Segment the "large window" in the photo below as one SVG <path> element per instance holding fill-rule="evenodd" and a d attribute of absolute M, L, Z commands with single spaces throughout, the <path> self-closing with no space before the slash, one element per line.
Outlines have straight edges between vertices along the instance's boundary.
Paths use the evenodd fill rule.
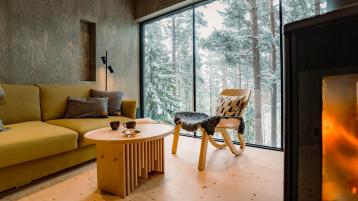
<path fill-rule="evenodd" d="M 195 111 L 215 115 L 217 97 L 224 88 L 247 88 L 252 89 L 252 95 L 244 117 L 246 125 L 246 139 L 248 143 L 280 148 L 282 147 L 281 117 L 281 79 L 282 75 L 281 68 L 282 54 L 281 49 L 281 18 L 286 22 L 290 22 L 324 12 L 326 7 L 325 2 L 318 0 L 266 0 L 217 0 L 198 3 L 176 12 L 149 21 L 142 24 L 142 91 L 144 116 L 172 124 L 175 111 Z M 231 135 L 235 140 L 235 133 Z"/>
<path fill-rule="evenodd" d="M 174 113 L 178 111 L 193 111 L 193 81 L 193 47 L 192 43 L 193 39 L 193 23 L 191 10 L 186 10 L 176 14 L 160 19 L 144 25 L 143 47 L 144 51 L 143 60 L 144 65 L 143 74 L 144 98 L 144 116 L 165 122 L 172 123 Z"/>

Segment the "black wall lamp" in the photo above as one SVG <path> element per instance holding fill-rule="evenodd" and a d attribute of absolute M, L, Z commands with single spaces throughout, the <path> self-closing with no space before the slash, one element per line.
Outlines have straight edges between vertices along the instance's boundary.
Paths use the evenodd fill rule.
<path fill-rule="evenodd" d="M 106 70 L 105 77 L 105 89 L 107 92 L 107 84 L 108 86 L 107 82 L 108 78 L 107 79 L 108 75 L 107 76 L 108 72 L 109 71 L 112 75 L 114 72 L 114 71 L 112 67 L 110 66 L 112 65 L 108 65 L 108 53 L 106 50 L 106 55 L 101 57 L 103 64 L 105 64 L 106 69 L 105 72 Z"/>

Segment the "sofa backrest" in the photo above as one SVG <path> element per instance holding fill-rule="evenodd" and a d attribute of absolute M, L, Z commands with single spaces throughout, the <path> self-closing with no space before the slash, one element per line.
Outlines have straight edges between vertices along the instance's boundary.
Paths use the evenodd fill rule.
<path fill-rule="evenodd" d="M 80 98 L 85 98 L 90 96 L 90 89 L 95 87 L 92 85 L 60 85 L 40 84 L 36 86 L 40 87 L 41 110 L 41 116 L 43 121 L 47 121 L 49 120 L 63 118 L 64 116 L 67 104 L 67 100 L 69 96 Z"/>
<path fill-rule="evenodd" d="M 0 84 L 0 86 L 4 89 L 5 93 L 5 97 L 0 98 L 0 118 L 4 124 L 11 124 L 23 122 L 28 121 L 37 121 L 41 120 L 40 96 L 38 87 L 31 85 L 26 85 L 4 84 Z"/>

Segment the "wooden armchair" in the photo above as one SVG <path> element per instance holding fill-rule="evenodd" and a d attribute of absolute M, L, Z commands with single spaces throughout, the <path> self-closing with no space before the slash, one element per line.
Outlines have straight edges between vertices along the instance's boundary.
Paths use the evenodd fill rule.
<path fill-rule="evenodd" d="M 244 152 L 245 148 L 245 139 L 243 135 L 244 129 L 244 125 L 241 118 L 222 118 L 216 126 L 215 128 L 215 132 L 220 132 L 224 140 L 224 143 L 219 143 L 214 140 L 212 136 L 208 134 L 204 128 L 199 127 L 202 133 L 201 145 L 200 152 L 198 168 L 200 171 L 205 169 L 205 166 L 208 140 L 214 147 L 220 149 L 228 147 L 232 153 L 236 155 L 240 155 Z M 241 110 L 239 116 L 241 117 L 248 103 L 249 99 L 251 95 L 251 91 L 248 89 L 226 89 L 221 92 L 220 96 L 221 95 L 226 96 L 243 96 L 243 102 Z M 176 154 L 179 137 L 181 127 L 182 127 L 181 123 L 178 123 L 175 128 L 172 149 L 172 154 Z M 236 131 L 238 139 L 240 143 L 240 149 L 237 149 L 233 143 L 226 129 L 232 129 Z"/>

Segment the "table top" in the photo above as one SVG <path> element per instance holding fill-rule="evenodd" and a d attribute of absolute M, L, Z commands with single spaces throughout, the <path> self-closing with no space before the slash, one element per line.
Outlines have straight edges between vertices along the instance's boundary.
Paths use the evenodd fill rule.
<path fill-rule="evenodd" d="M 89 132 L 84 135 L 86 141 L 97 143 L 116 143 L 123 144 L 134 143 L 153 140 L 165 137 L 169 135 L 173 132 L 173 126 L 168 124 L 154 123 L 156 124 L 137 124 L 136 129 L 141 132 L 134 136 L 128 137 L 121 132 L 126 129 L 122 125 L 117 131 L 113 131 L 110 127 L 101 128 Z"/>

